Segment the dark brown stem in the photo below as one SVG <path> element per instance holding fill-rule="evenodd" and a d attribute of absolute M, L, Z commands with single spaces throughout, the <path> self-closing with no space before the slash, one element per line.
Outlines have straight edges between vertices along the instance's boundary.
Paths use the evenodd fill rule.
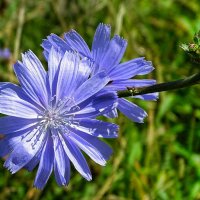
<path fill-rule="evenodd" d="M 127 97 L 139 95 L 151 93 L 158 92 L 173 90 L 188 87 L 200 83 L 200 73 L 197 73 L 193 75 L 185 78 L 183 79 L 178 80 L 164 83 L 161 83 L 153 85 L 147 87 L 133 88 L 129 88 L 126 90 L 122 91 L 118 91 L 118 96 L 121 97 Z"/>

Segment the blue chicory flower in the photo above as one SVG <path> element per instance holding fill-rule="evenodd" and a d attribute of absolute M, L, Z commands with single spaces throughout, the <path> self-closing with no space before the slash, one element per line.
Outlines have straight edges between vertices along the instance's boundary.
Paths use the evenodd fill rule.
<path fill-rule="evenodd" d="M 9 154 L 4 166 L 14 173 L 24 167 L 31 172 L 39 163 L 37 174 L 33 185 L 40 189 L 44 188 L 53 170 L 58 186 L 67 185 L 70 178 L 70 161 L 81 175 L 88 181 L 92 179 L 90 170 L 81 150 L 97 163 L 101 165 L 105 165 L 112 152 L 111 148 L 106 144 L 99 140 L 98 137 L 109 138 L 113 138 L 117 137 L 118 126 L 112 123 L 105 122 L 95 119 L 98 116 L 104 114 L 115 106 L 117 98 L 115 92 L 108 92 L 100 90 L 108 83 L 109 79 L 104 72 L 100 72 L 89 78 L 92 63 L 86 58 L 81 59 L 78 54 L 71 52 L 65 52 L 63 56 L 59 51 L 52 47 L 49 52 L 48 61 L 48 72 L 45 71 L 40 61 L 30 50 L 22 56 L 22 62 L 18 61 L 14 66 L 14 70 L 21 86 L 10 83 L 0 83 L 0 113 L 8 116 L 0 117 L 0 133 L 4 134 L 4 138 L 0 142 L 0 157 Z"/>
<path fill-rule="evenodd" d="M 0 59 L 9 59 L 11 55 L 11 53 L 9 49 L 7 48 L 3 49 L 0 49 Z"/>
<path fill-rule="evenodd" d="M 133 88 L 149 86 L 155 84 L 156 82 L 155 80 L 139 79 L 130 79 L 137 75 L 144 75 L 150 73 L 154 69 L 151 62 L 147 61 L 143 58 L 138 58 L 122 63 L 120 63 L 126 49 L 127 41 L 117 35 L 110 39 L 111 31 L 110 25 L 100 24 L 99 25 L 96 30 L 92 44 L 91 51 L 86 43 L 80 35 L 74 30 L 67 32 L 64 36 L 64 40 L 54 34 L 47 37 L 47 39 L 43 40 L 42 46 L 44 49 L 44 56 L 48 59 L 50 50 L 53 45 L 56 48 L 60 48 L 64 56 L 65 51 L 73 50 L 78 52 L 81 56 L 90 58 L 95 64 L 93 69 L 91 75 L 92 76 L 103 70 L 106 72 L 110 79 L 108 83 L 104 89 L 112 91 L 116 91 L 125 90 L 130 87 L 135 87 Z M 147 114 L 144 110 L 135 104 L 130 102 L 124 98 L 118 98 L 118 108 L 122 113 L 135 122 L 142 123 Z M 134 98 L 139 98 L 145 100 L 156 100 L 158 97 L 158 92 L 149 94 L 134 96 Z M 106 114 L 107 117 L 117 117 L 117 112 L 115 108 L 111 112 Z"/>

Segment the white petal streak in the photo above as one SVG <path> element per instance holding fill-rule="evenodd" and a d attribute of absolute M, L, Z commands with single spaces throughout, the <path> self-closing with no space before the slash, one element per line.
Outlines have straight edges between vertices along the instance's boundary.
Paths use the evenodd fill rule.
<path fill-rule="evenodd" d="M 89 181 L 93 179 L 92 178 L 90 170 L 86 161 L 84 157 L 79 149 L 73 142 L 70 138 L 66 136 L 61 136 L 60 134 L 61 143 L 62 141 L 63 148 L 69 158 L 76 169 L 85 179 Z"/>
<path fill-rule="evenodd" d="M 94 119 L 80 119 L 77 121 L 78 125 L 76 126 L 75 122 L 74 125 L 74 126 L 77 131 L 80 131 L 88 134 L 93 136 L 107 138 L 114 138 L 118 137 L 118 131 L 119 127 L 116 124 L 102 121 Z"/>
<path fill-rule="evenodd" d="M 105 55 L 108 48 L 108 46 L 110 41 L 110 37 L 111 27 L 109 25 L 101 24 L 103 23 L 99 24 L 96 30 L 93 41 L 92 45 L 92 49 L 91 53 L 93 58 L 98 64 L 101 63 L 102 60 Z"/>
<path fill-rule="evenodd" d="M 74 30 L 72 30 L 68 32 L 64 35 L 64 37 L 68 46 L 73 50 L 75 50 L 79 52 L 79 53 L 85 57 L 91 57 L 91 54 L 89 49 L 86 43 L 82 37 Z"/>
<path fill-rule="evenodd" d="M 45 140 L 45 134 L 41 134 L 40 138 L 38 140 L 38 135 L 40 130 L 39 129 L 34 129 L 31 131 L 25 134 L 24 133 L 24 137 L 20 143 L 16 146 L 15 146 L 13 151 L 10 155 L 8 159 L 6 161 L 4 165 L 7 168 L 13 173 L 17 172 L 19 170 L 27 164 L 36 154 L 43 146 L 43 144 Z M 37 146 L 36 144 L 37 141 Z"/>
<path fill-rule="evenodd" d="M 98 150 L 98 149 L 94 148 L 96 147 L 94 146 L 85 140 L 77 134 L 74 134 L 70 136 L 70 137 L 74 143 L 76 143 L 79 147 L 80 148 L 92 159 L 97 163 L 103 166 L 105 166 L 106 162 L 106 161 L 103 156 Z"/>
<path fill-rule="evenodd" d="M 38 104 L 44 106 L 46 106 L 48 102 L 48 97 L 46 87 L 46 83 L 44 83 L 44 81 L 42 77 L 39 78 L 39 75 L 35 73 L 37 72 L 31 71 L 25 66 L 25 65 L 20 62 L 17 62 L 14 66 L 14 70 L 22 88 L 25 92 L 31 98 Z"/>
<path fill-rule="evenodd" d="M 57 74 L 59 65 L 62 57 L 62 53 L 54 48 L 55 47 L 52 47 L 49 54 L 48 61 L 48 73 L 49 83 L 51 91 L 56 89 L 52 87 L 54 86 L 52 85 L 56 85 L 56 83 L 54 83 L 54 81 L 56 74 Z M 52 95 L 54 95 L 54 92 L 52 92 Z"/>
<path fill-rule="evenodd" d="M 127 45 L 127 41 L 117 35 L 115 35 L 111 40 L 110 42 L 107 50 L 104 57 L 103 57 L 101 62 L 100 64 L 102 68 L 100 69 L 104 68 L 109 71 L 112 68 L 119 63 L 122 58 L 125 51 Z"/>
<path fill-rule="evenodd" d="M 7 117 L 1 117 L 0 120 L 0 133 L 3 134 L 8 134 L 13 133 L 27 129 L 34 126 L 38 123 L 38 119 L 27 119 L 15 117 L 9 116 L 5 116 Z"/>
<path fill-rule="evenodd" d="M 28 52 L 24 54 L 22 58 L 23 60 L 23 64 L 27 67 L 28 71 L 29 72 L 31 76 L 30 78 L 32 79 L 33 83 L 33 88 L 36 92 L 36 95 L 38 95 L 41 101 L 42 99 L 43 103 L 47 103 L 47 97 L 48 97 L 47 93 L 46 82 L 46 78 L 47 74 L 42 64 L 35 54 L 31 51 L 28 51 Z"/>
<path fill-rule="evenodd" d="M 82 102 L 98 92 L 99 91 L 108 83 L 110 79 L 109 78 L 104 72 L 101 72 L 95 75 L 91 78 L 86 81 L 75 91 L 74 96 L 75 103 L 78 104 Z"/>
<path fill-rule="evenodd" d="M 64 97 L 69 95 L 74 88 L 74 85 L 75 83 L 79 65 L 80 59 L 78 55 L 70 52 L 66 52 L 62 59 L 60 64 L 58 77 L 57 88 L 57 96 L 56 94 L 57 100 L 63 99 Z"/>
<path fill-rule="evenodd" d="M 53 143 L 52 139 L 50 135 L 49 134 L 44 147 L 43 146 L 43 151 L 41 157 L 40 163 L 39 166 L 34 183 L 35 186 L 39 189 L 43 189 L 43 188 L 47 182 L 52 172 L 53 168 L 54 153 L 53 148 Z"/>
<path fill-rule="evenodd" d="M 70 177 L 70 163 L 68 158 L 66 154 L 63 149 L 62 145 L 58 137 L 56 136 L 57 137 L 53 137 L 54 153 L 55 153 L 54 164 L 54 168 L 55 178 L 59 186 L 67 185 L 68 184 Z"/>
<path fill-rule="evenodd" d="M 23 99 L 23 93 L 19 87 L 9 83 L 7 84 L 1 84 L 0 87 L 0 112 L 3 114 L 9 115 L 17 117 L 26 118 L 37 118 L 39 111 L 39 109 L 34 106 L 34 105 Z"/>

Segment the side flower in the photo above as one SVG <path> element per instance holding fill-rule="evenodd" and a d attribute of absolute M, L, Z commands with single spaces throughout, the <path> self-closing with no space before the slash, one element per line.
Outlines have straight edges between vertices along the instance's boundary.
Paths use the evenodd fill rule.
<path fill-rule="evenodd" d="M 53 171 L 58 185 L 67 185 L 70 178 L 70 161 L 79 173 L 88 181 L 92 179 L 90 170 L 81 150 L 97 163 L 101 165 L 105 165 L 112 152 L 110 147 L 98 139 L 98 137 L 109 138 L 113 138 L 117 137 L 118 126 L 112 123 L 105 122 L 95 119 L 98 115 L 103 115 L 115 106 L 117 98 L 115 92 L 104 92 L 100 90 L 108 83 L 109 79 L 104 72 L 100 72 L 89 78 L 91 67 L 91 62 L 87 59 L 81 59 L 77 54 L 70 52 L 65 52 L 63 56 L 57 49 L 51 48 L 48 58 L 48 72 L 45 71 L 41 63 L 35 55 L 30 51 L 24 54 L 22 58 L 22 62 L 18 61 L 14 66 L 14 70 L 21 86 L 10 83 L 0 83 L 0 113 L 8 115 L 0 118 L 0 133 L 4 134 L 4 138 L 0 142 L 0 156 L 9 155 L 4 165 L 7 168 L 13 173 L 17 172 L 23 167 L 31 171 L 39 164 L 37 173 L 34 184 L 37 188 L 41 189 L 44 187 Z"/>
<path fill-rule="evenodd" d="M 125 90 L 130 87 L 140 87 L 149 86 L 155 84 L 156 82 L 155 80 L 139 79 L 131 79 L 137 75 L 144 75 L 150 73 L 154 69 L 151 62 L 147 61 L 143 58 L 138 58 L 122 63 L 120 63 L 126 49 L 127 41 L 117 35 L 110 39 L 111 31 L 110 25 L 100 24 L 99 25 L 96 30 L 93 41 L 91 51 L 88 46 L 81 36 L 74 30 L 72 30 L 64 34 L 64 39 L 62 39 L 53 33 L 43 41 L 42 46 L 44 49 L 44 56 L 48 59 L 50 50 L 53 45 L 56 48 L 60 48 L 63 55 L 66 51 L 73 50 L 78 52 L 81 56 L 90 58 L 95 63 L 91 76 L 95 75 L 99 72 L 103 70 L 106 72 L 109 77 L 109 81 L 106 85 L 105 89 L 109 91 L 116 91 Z M 132 120 L 139 123 L 143 122 L 143 120 L 148 114 L 141 108 L 135 104 L 130 102 L 123 98 L 118 98 L 118 109 L 125 115 Z M 158 93 L 154 93 L 150 94 L 134 96 L 134 98 L 139 98 L 145 100 L 156 100 L 158 97 Z M 109 117 L 117 117 L 117 112 L 114 108 L 111 113 L 105 114 Z"/>
<path fill-rule="evenodd" d="M 11 57 L 11 53 L 9 49 L 7 48 L 1 49 L 0 47 L 0 59 L 6 59 L 6 60 L 10 58 Z"/>

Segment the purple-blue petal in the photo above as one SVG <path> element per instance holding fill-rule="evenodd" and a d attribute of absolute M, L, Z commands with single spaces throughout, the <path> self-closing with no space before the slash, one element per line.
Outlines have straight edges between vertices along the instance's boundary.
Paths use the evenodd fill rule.
<path fill-rule="evenodd" d="M 25 134 L 23 138 L 21 138 L 21 142 L 16 145 L 6 161 L 4 165 L 7 168 L 13 173 L 17 172 L 19 170 L 31 161 L 31 160 L 35 155 L 41 148 L 43 143 L 44 143 L 45 134 L 41 134 L 40 138 L 38 140 L 38 136 L 40 129 L 38 128 L 39 129 L 34 129 Z"/>
<path fill-rule="evenodd" d="M 110 109 L 112 110 L 107 112 L 103 115 L 109 118 L 117 118 L 118 117 L 118 113 L 116 108 L 112 108 L 114 109 Z"/>
<path fill-rule="evenodd" d="M 91 52 L 93 60 L 98 64 L 102 63 L 101 62 L 101 61 L 105 55 L 108 48 L 109 43 L 110 41 L 110 37 L 111 27 L 108 25 L 107 25 L 100 23 L 97 28 L 95 33 L 92 45 L 92 49 Z"/>
<path fill-rule="evenodd" d="M 127 88 L 129 88 L 134 87 L 132 88 L 144 87 L 156 84 L 156 80 L 148 79 L 128 79 L 124 80 L 117 80 L 113 81 L 106 86 L 109 90 L 119 91 L 120 90 L 127 90 Z"/>
<path fill-rule="evenodd" d="M 81 59 L 79 63 L 78 76 L 76 78 L 76 87 L 80 86 L 81 85 L 88 79 L 92 72 L 94 64 L 91 60 L 85 57 L 86 58 Z"/>
<path fill-rule="evenodd" d="M 102 59 L 99 65 L 100 65 L 100 70 L 105 70 L 110 71 L 110 69 L 111 69 L 120 62 L 123 56 L 126 49 L 127 43 L 128 42 L 117 35 L 115 35 L 111 40 L 110 42 L 107 50 L 104 57 Z"/>
<path fill-rule="evenodd" d="M 31 172 L 32 170 L 33 172 L 33 169 L 37 166 L 40 161 L 43 148 L 44 144 L 43 145 L 34 156 L 24 167 L 26 169 Z"/>
<path fill-rule="evenodd" d="M 49 133 L 46 134 L 49 134 L 42 152 L 38 169 L 34 183 L 34 186 L 39 189 L 43 189 L 47 182 L 52 172 L 53 168 L 54 155 L 53 146 L 53 142 L 49 131 Z"/>
<path fill-rule="evenodd" d="M 59 69 L 57 81 L 56 97 L 57 101 L 62 100 L 67 96 L 70 96 L 71 92 L 75 90 L 76 88 L 75 89 L 76 82 L 75 84 L 76 78 L 79 75 L 78 72 L 79 65 L 80 59 L 78 55 L 70 52 L 65 52 L 60 64 Z"/>
<path fill-rule="evenodd" d="M 50 44 L 48 42 L 41 43 L 43 44 L 41 45 L 45 47 L 45 50 L 50 50 L 50 45 L 51 44 L 54 47 L 60 49 L 61 52 L 64 56 L 64 54 L 66 51 L 70 51 L 71 49 L 64 40 L 55 34 L 51 33 L 53 34 L 50 34 L 47 38 L 47 39 L 50 43 Z"/>
<path fill-rule="evenodd" d="M 4 136 L 0 141 L 0 157 L 1 157 L 5 156 L 13 151 L 17 145 L 23 142 L 22 139 L 26 134 L 31 132 L 34 128 L 38 128 L 37 127 L 35 124 L 34 126 L 32 126 L 28 128 L 19 130 L 10 134 L 4 135 Z"/>
<path fill-rule="evenodd" d="M 72 30 L 68 32 L 64 35 L 64 38 L 69 48 L 70 46 L 71 50 L 77 51 L 79 53 L 83 56 L 86 57 L 91 58 L 91 54 L 89 49 L 88 46 L 84 40 L 75 30 Z"/>
<path fill-rule="evenodd" d="M 61 140 L 63 148 L 68 157 L 76 169 L 85 179 L 89 181 L 93 179 L 92 178 L 90 170 L 86 161 L 80 150 L 68 136 L 63 136 L 65 135 L 61 136 L 64 140 Z"/>
<path fill-rule="evenodd" d="M 70 163 L 69 159 L 64 151 L 64 150 L 61 143 L 59 138 L 57 137 L 53 137 L 53 144 L 55 156 L 54 161 L 54 172 L 56 181 L 58 185 L 63 186 L 68 184 L 70 177 Z"/>
<path fill-rule="evenodd" d="M 56 49 L 57 48 L 52 47 L 49 52 L 48 63 L 48 77 L 49 83 L 51 94 L 52 96 L 56 94 L 56 91 L 57 77 L 59 65 L 63 55 L 62 56 L 61 52 Z"/>
<path fill-rule="evenodd" d="M 81 135 L 78 135 L 81 137 L 89 143 L 91 143 L 101 154 L 104 158 L 106 160 L 108 160 L 113 152 L 113 151 L 110 146 L 103 142 L 97 138 L 93 136 L 89 135 L 85 133 L 81 133 Z"/>
<path fill-rule="evenodd" d="M 9 135 L 7 136 L 6 136 L 2 139 L 0 141 L 0 157 L 3 157 L 10 153 L 20 142 L 21 144 L 21 136 L 16 136 L 16 137 L 12 135 L 11 136 Z"/>
<path fill-rule="evenodd" d="M 48 100 L 48 94 L 46 88 L 46 80 L 43 79 L 43 77 L 38 78 L 40 77 L 37 74 L 32 71 L 29 70 L 25 65 L 20 62 L 18 62 L 14 64 L 14 70 L 17 77 L 19 81 L 21 86 L 25 93 L 29 96 L 39 105 L 44 107 L 47 106 Z M 34 67 L 33 65 L 32 67 Z"/>
<path fill-rule="evenodd" d="M 159 97 L 159 93 L 157 92 L 155 93 L 151 93 L 147 94 L 139 95 L 134 96 L 134 98 L 138 98 L 144 100 L 152 101 L 156 101 Z"/>
<path fill-rule="evenodd" d="M 7 117 L 0 117 L 0 133 L 3 134 L 11 134 L 15 132 L 21 131 L 36 125 L 38 123 L 38 119 L 28 119 L 15 117 L 9 116 L 5 116 Z"/>
<path fill-rule="evenodd" d="M 33 90 L 35 90 L 37 96 L 39 96 L 41 102 L 42 100 L 43 104 L 47 105 L 48 102 L 47 97 L 48 99 L 47 90 L 47 82 L 46 84 L 47 78 L 47 73 L 42 65 L 42 64 L 35 54 L 31 51 L 30 50 L 24 54 L 22 54 L 23 65 L 27 68 L 26 72 L 31 74 L 31 78 L 26 80 L 34 81 L 32 85 L 33 86 Z M 36 86 L 34 85 L 35 83 L 36 85 Z M 25 87 L 24 89 L 26 90 Z"/>
<path fill-rule="evenodd" d="M 80 149 L 81 149 L 93 160 L 97 163 L 103 166 L 106 164 L 106 161 L 110 156 L 112 152 L 112 150 L 104 143 L 99 140 L 98 140 L 93 137 L 84 137 L 84 135 L 78 134 L 71 134 L 70 137 L 73 142 L 78 145 Z M 103 151 L 101 150 L 105 148 L 107 148 L 106 156 L 104 153 L 105 151 L 101 152 Z M 102 148 L 97 148 L 98 145 L 100 146 Z M 97 146 L 97 142 L 98 144 Z"/>
<path fill-rule="evenodd" d="M 136 105 L 130 102 L 123 98 L 119 98 L 118 101 L 118 109 L 126 116 L 130 119 L 135 122 L 142 123 L 143 123 L 144 118 L 148 115 L 147 114 L 143 109 Z"/>
<path fill-rule="evenodd" d="M 105 92 L 105 93 L 101 91 L 83 102 L 77 106 L 72 107 L 70 111 L 70 114 L 74 114 L 75 119 L 82 118 L 93 118 L 111 111 L 113 109 L 117 106 L 117 97 L 116 92 Z"/>
<path fill-rule="evenodd" d="M 56 94 L 57 100 L 64 100 L 66 97 L 71 98 L 72 94 L 74 99 L 76 99 L 76 96 L 75 98 L 77 92 L 80 91 L 84 94 L 84 86 L 87 87 L 87 84 L 90 84 L 90 80 L 92 81 L 95 77 L 92 79 L 88 79 L 92 69 L 92 63 L 86 58 L 80 59 L 79 55 L 75 53 L 67 52 L 66 52 L 61 61 L 59 68 L 58 76 L 57 81 L 57 89 Z M 108 79 L 107 77 L 107 79 L 101 76 L 102 80 L 102 84 L 104 83 L 104 85 L 108 82 L 103 83 Z M 96 92 L 98 92 L 98 88 L 94 88 L 93 90 L 97 89 L 96 90 Z M 97 75 L 96 81 L 98 81 L 98 78 L 101 74 L 99 76 Z M 90 95 L 93 95 L 92 91 Z M 85 95 L 88 94 L 90 90 Z"/>
<path fill-rule="evenodd" d="M 78 104 L 82 102 L 98 92 L 99 91 L 109 82 L 109 78 L 107 77 L 106 73 L 102 72 L 100 72 L 89 79 L 82 84 L 75 92 L 73 96 L 74 98 L 75 103 Z"/>
<path fill-rule="evenodd" d="M 94 119 L 79 119 L 77 122 L 78 125 L 75 124 L 75 129 L 78 131 L 84 132 L 90 135 L 97 137 L 110 138 L 114 138 L 118 137 L 118 131 L 119 127 L 116 124 L 102 121 Z"/>
<path fill-rule="evenodd" d="M 52 47 L 52 43 L 47 39 L 43 39 L 41 46 L 42 46 L 44 50 L 43 54 L 45 55 L 46 60 L 48 60 L 49 54 Z"/>
<path fill-rule="evenodd" d="M 0 86 L 0 113 L 17 117 L 26 118 L 37 118 L 38 114 L 40 110 L 30 101 L 21 89 L 21 88 L 13 84 L 9 83 L 1 83 Z"/>
<path fill-rule="evenodd" d="M 125 80 L 133 77 L 137 75 L 142 75 L 146 74 L 150 72 L 154 69 L 151 64 L 151 62 L 145 61 L 144 58 L 137 58 L 120 64 L 115 66 L 109 71 L 109 75 L 112 81 L 113 80 Z"/>

